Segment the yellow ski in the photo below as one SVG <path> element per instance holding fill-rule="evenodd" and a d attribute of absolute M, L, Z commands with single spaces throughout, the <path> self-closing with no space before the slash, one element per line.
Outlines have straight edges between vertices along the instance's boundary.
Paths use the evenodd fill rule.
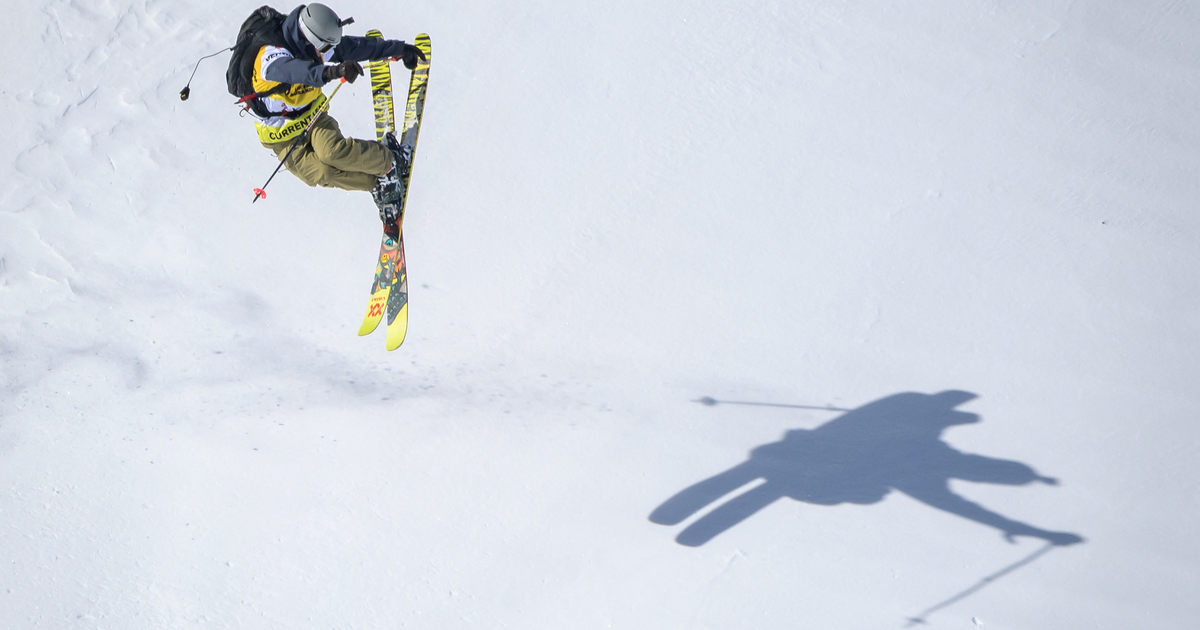
<path fill-rule="evenodd" d="M 401 184 L 400 215 L 395 224 L 394 237 L 385 228 L 366 314 L 359 332 L 360 336 L 371 334 L 385 318 L 387 325 L 386 349 L 390 351 L 399 347 L 406 337 L 408 314 L 408 289 L 402 230 L 402 224 L 411 172 L 411 166 L 419 131 L 420 119 L 424 103 L 431 49 L 429 36 L 421 33 L 413 43 L 427 56 L 412 72 L 403 126 L 398 131 L 397 138 L 409 161 L 409 168 L 400 175 Z M 369 62 L 377 136 L 382 141 L 387 133 L 395 130 L 390 64 L 388 60 Z M 382 34 L 377 30 L 370 30 L 366 36 L 382 38 Z"/>
<path fill-rule="evenodd" d="M 425 54 L 425 60 L 419 62 L 411 75 L 404 120 L 397 139 L 407 154 L 409 165 L 407 172 L 401 174 L 402 190 L 400 202 L 400 217 L 396 222 L 398 249 L 392 287 L 386 303 L 387 334 L 386 347 L 390 352 L 402 344 L 406 336 L 408 320 L 408 296 L 407 277 L 402 228 L 402 223 L 406 207 L 406 202 L 425 99 L 431 55 L 431 42 L 428 34 L 419 34 L 413 43 Z"/>
<path fill-rule="evenodd" d="M 386 305 L 393 283 L 398 243 L 385 234 L 382 241 L 377 266 L 366 313 L 358 335 L 364 336 L 373 332 L 384 318 Z M 368 67 L 371 81 L 377 140 L 382 142 L 386 134 L 395 130 L 390 60 L 385 59 L 369 62 Z M 366 36 L 382 39 L 382 33 L 377 30 L 369 30 Z"/>

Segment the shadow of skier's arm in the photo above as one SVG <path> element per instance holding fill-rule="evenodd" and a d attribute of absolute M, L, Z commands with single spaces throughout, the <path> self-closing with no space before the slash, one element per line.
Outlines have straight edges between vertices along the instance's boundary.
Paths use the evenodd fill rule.
<path fill-rule="evenodd" d="M 896 486 L 897 490 L 934 508 L 998 529 L 1011 541 L 1014 536 L 1027 536 L 1040 538 L 1055 545 L 1068 545 L 1078 543 L 1084 539 L 1073 533 L 1047 531 L 1018 521 L 1013 520 L 991 511 L 952 492 L 949 488 L 945 479 L 930 479 L 928 483 L 907 483 Z"/>
<path fill-rule="evenodd" d="M 1010 485 L 1024 485 L 1036 481 L 1052 485 L 1058 485 L 1056 479 L 1039 475 L 1032 467 L 1020 462 L 993 458 L 979 455 L 955 453 L 953 458 L 948 458 L 948 477 L 974 482 Z"/>

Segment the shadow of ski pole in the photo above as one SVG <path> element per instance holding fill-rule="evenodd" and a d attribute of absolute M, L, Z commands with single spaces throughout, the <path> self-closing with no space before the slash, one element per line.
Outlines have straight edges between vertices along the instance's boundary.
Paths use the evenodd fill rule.
<path fill-rule="evenodd" d="M 1016 570 L 1033 562 L 1056 546 L 1052 543 L 1048 543 L 1028 556 L 1008 566 L 997 572 L 983 578 L 967 589 L 923 611 L 914 617 L 909 618 L 907 623 L 902 627 L 906 628 L 927 623 L 926 618 L 933 613 L 964 599 L 975 593 L 1004 576 Z"/>
<path fill-rule="evenodd" d="M 715 406 L 721 404 L 786 408 L 803 409 L 829 411 L 844 412 L 852 411 L 849 409 L 841 408 L 830 406 L 814 406 L 790 404 L 737 401 L 731 401 L 719 400 L 706 396 L 693 401 L 708 406 Z"/>

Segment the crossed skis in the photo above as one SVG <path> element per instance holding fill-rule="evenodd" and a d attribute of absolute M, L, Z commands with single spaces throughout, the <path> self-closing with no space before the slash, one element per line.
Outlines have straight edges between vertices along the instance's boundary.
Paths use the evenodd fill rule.
<path fill-rule="evenodd" d="M 411 75 L 403 123 L 397 137 L 409 160 L 409 168 L 400 175 L 401 183 L 400 212 L 392 231 L 385 225 L 377 266 L 365 317 L 358 334 L 362 336 L 369 334 L 386 318 L 386 348 L 390 351 L 399 347 L 406 337 L 408 314 L 408 291 L 402 225 L 407 195 L 425 98 L 431 54 L 430 37 L 426 34 L 420 34 L 413 43 L 426 55 Z M 383 141 L 386 134 L 396 130 L 394 113 L 390 61 L 385 59 L 368 63 L 371 79 L 377 139 Z M 367 31 L 367 36 L 382 38 L 380 30 Z"/>

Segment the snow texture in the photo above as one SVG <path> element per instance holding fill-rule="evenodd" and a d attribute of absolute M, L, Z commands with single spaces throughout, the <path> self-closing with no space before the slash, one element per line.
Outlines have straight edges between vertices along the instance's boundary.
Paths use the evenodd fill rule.
<path fill-rule="evenodd" d="M 199 57 L 228 46 L 256 1 L 51 0 L 11 4 L 0 106 L 7 122 L 0 148 L 0 628 L 469 629 L 1188 628 L 1200 614 L 1199 503 L 1200 221 L 1199 4 L 1179 1 L 1049 0 L 468 2 L 330 2 L 357 35 L 375 27 L 392 37 L 433 36 L 434 61 L 405 229 L 412 304 L 408 341 L 387 354 L 381 334 L 357 338 L 381 230 L 368 194 L 308 188 L 283 172 L 263 202 L 249 203 L 275 164 L 224 90 L 224 55 L 201 63 L 188 102 L 177 97 Z M 331 109 L 348 134 L 373 137 L 368 81 L 341 91 Z"/>

